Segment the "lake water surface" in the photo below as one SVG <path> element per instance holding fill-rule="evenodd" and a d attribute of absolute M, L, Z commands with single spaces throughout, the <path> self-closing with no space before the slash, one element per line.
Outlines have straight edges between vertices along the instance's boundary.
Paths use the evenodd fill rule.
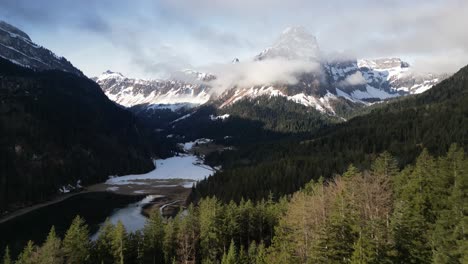
<path fill-rule="evenodd" d="M 114 215 L 116 213 L 123 217 L 127 216 L 127 220 L 138 219 L 139 223 L 144 220 L 144 216 L 139 215 L 139 210 L 134 206 L 146 196 L 142 195 L 121 195 L 108 192 L 99 192 L 95 193 L 84 193 L 73 196 L 63 201 L 43 207 L 19 216 L 4 223 L 0 224 L 0 252 L 2 257 L 4 249 L 8 244 L 14 256 L 21 251 L 28 240 L 32 240 L 37 244 L 41 244 L 45 239 L 51 227 L 55 226 L 57 234 L 62 238 L 75 216 L 79 215 L 85 219 L 90 228 L 90 234 L 94 234 L 98 231 L 100 224 L 104 222 L 106 218 L 117 219 Z M 134 214 L 129 216 L 126 214 Z"/>

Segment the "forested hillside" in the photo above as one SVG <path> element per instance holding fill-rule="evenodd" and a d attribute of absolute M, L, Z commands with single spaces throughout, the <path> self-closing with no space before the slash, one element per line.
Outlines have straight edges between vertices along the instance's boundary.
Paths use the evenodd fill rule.
<path fill-rule="evenodd" d="M 312 108 L 295 103 L 282 97 L 274 97 L 262 96 L 254 99 L 249 98 L 243 99 L 229 106 L 220 109 L 214 105 L 205 105 L 192 109 L 181 109 L 174 112 L 167 109 L 145 109 L 146 106 L 137 106 L 130 108 L 139 118 L 154 129 L 160 131 L 160 135 L 172 135 L 166 141 L 174 140 L 178 137 L 184 137 L 178 140 L 191 141 L 201 138 L 209 138 L 218 143 L 232 146 L 249 145 L 261 142 L 266 142 L 293 138 L 300 139 L 334 123 L 344 121 L 336 117 L 325 115 Z M 222 115 L 226 118 L 218 118 Z"/>
<path fill-rule="evenodd" d="M 97 84 L 89 79 L 60 71 L 35 71 L 19 66 L 0 58 L 0 213 L 9 208 L 14 208 L 43 200 L 57 193 L 62 186 L 74 187 L 104 180 L 110 175 L 144 172 L 153 168 L 150 157 L 152 146 L 145 141 L 147 133 L 130 112 L 119 107 L 105 96 Z"/>
<path fill-rule="evenodd" d="M 437 156 L 446 152 L 452 143 L 457 143 L 465 149 L 468 145 L 468 74 L 468 67 L 464 67 L 457 73 L 423 94 L 398 100 L 376 108 L 370 113 L 333 126 L 327 127 L 310 136 L 308 140 L 280 142 L 276 141 L 243 147 L 236 150 L 213 154 L 207 157 L 207 161 L 213 164 L 222 164 L 224 170 L 197 184 L 197 195 L 204 197 L 214 195 L 225 201 L 234 200 L 239 201 L 242 197 L 256 200 L 267 197 L 272 192 L 276 197 L 296 191 L 309 181 L 321 177 L 329 178 L 345 170 L 350 162 L 361 168 L 369 168 L 370 161 L 380 152 L 387 151 L 396 157 L 400 167 L 413 162 L 422 149 L 426 148 L 432 154 Z"/>
<path fill-rule="evenodd" d="M 338 122 L 343 120 L 332 116 L 325 115 L 317 110 L 291 101 L 283 97 L 276 96 L 263 96 L 255 98 L 245 98 L 233 104 L 220 109 L 219 114 L 225 113 L 237 117 L 245 119 L 257 121 L 263 123 L 263 129 L 285 133 L 290 133 L 297 134 L 306 132 L 311 133 L 333 122 Z"/>
<path fill-rule="evenodd" d="M 430 155 L 426 149 L 422 151 L 414 164 L 399 170 L 396 160 L 386 152 L 378 156 L 372 163 L 369 170 L 361 171 L 351 164 L 343 175 L 326 180 L 322 178 L 308 183 L 304 188 L 290 196 L 285 196 L 276 203 L 270 199 L 257 201 L 243 200 L 239 203 L 223 203 L 215 198 L 203 198 L 196 207 L 191 206 L 173 219 L 162 219 L 158 211 L 154 211 L 141 232 L 127 233 L 123 225 L 106 223 L 96 241 L 90 241 L 88 227 L 81 218 L 76 217 L 62 240 L 52 228 L 45 242 L 37 244 L 29 242 L 17 258 L 19 263 L 228 263 L 253 264 L 282 263 L 466 263 L 468 259 L 468 234 L 466 230 L 467 219 L 468 160 L 463 151 L 454 144 L 446 154 L 437 159 Z M 9 255 L 7 247 L 3 264 L 11 263 L 17 257 Z"/>

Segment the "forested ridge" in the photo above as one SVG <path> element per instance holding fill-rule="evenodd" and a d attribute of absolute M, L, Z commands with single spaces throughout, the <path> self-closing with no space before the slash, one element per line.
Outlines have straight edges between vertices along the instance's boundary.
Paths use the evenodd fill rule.
<path fill-rule="evenodd" d="M 141 111 L 140 107 L 135 107 L 131 110 L 140 118 L 155 128 L 160 130 L 163 135 L 173 135 L 168 140 L 184 136 L 178 140 L 191 141 L 201 138 L 209 138 L 222 145 L 241 146 L 246 146 L 262 142 L 267 142 L 279 140 L 307 138 L 306 136 L 334 123 L 343 121 L 338 118 L 325 115 L 312 108 L 301 105 L 281 97 L 274 97 L 262 96 L 254 99 L 248 98 L 239 101 L 232 105 L 220 109 L 211 104 L 203 105 L 194 109 L 184 110 L 184 109 L 174 112 L 168 110 L 156 109 Z M 229 115 L 226 119 L 216 119 L 216 116 Z"/>
<path fill-rule="evenodd" d="M 12 256 L 6 248 L 2 264 L 19 263 L 242 263 L 248 264 L 273 263 L 466 263 L 468 259 L 468 210 L 468 161 L 462 148 L 452 145 L 447 154 L 435 159 L 424 149 L 414 163 L 399 171 L 396 160 L 387 152 L 380 154 L 372 163 L 369 170 L 361 171 L 351 164 L 344 174 L 326 180 L 322 178 L 308 183 L 300 190 L 275 202 L 271 198 L 254 202 L 245 199 L 238 203 L 223 203 L 214 197 L 201 199 L 196 207 L 192 205 L 173 219 L 163 219 L 156 209 L 151 215 L 142 231 L 128 234 L 120 221 L 116 226 L 106 221 L 96 241 L 90 241 L 88 227 L 82 218 L 76 217 L 62 240 L 55 232 L 53 226 L 45 241 L 37 244 L 30 241 L 18 256 Z"/>
<path fill-rule="evenodd" d="M 144 172 L 154 168 L 150 158 L 152 151 L 158 149 L 148 143 L 149 134 L 130 112 L 121 108 L 107 98 L 96 83 L 86 78 L 60 71 L 36 71 L 18 66 L 0 57 L 0 212 L 40 201 L 58 193 L 60 187 L 69 184 L 74 187 L 79 183 L 83 185 L 104 180 L 110 175 Z"/>
<path fill-rule="evenodd" d="M 279 96 L 273 97 L 265 96 L 261 96 L 256 98 L 247 98 L 225 107 L 221 109 L 219 114 L 227 113 L 232 116 L 262 122 L 263 128 L 268 130 L 285 133 L 299 134 L 304 132 L 311 133 L 332 123 L 341 121 L 338 117 L 325 115 L 314 108 L 308 107 L 291 101 L 286 98 Z"/>
<path fill-rule="evenodd" d="M 212 154 L 206 157 L 206 161 L 213 165 L 222 165 L 223 170 L 198 184 L 194 195 L 200 197 L 215 196 L 224 201 L 237 200 L 243 198 L 257 199 L 266 198 L 271 191 L 276 197 L 291 193 L 302 187 L 312 179 L 316 180 L 320 177 L 331 178 L 334 174 L 344 172 L 350 162 L 360 169 L 369 169 L 370 162 L 380 152 L 387 151 L 396 157 L 400 168 L 415 161 L 418 154 L 425 148 L 432 154 L 438 156 L 446 152 L 452 143 L 457 143 L 466 150 L 468 143 L 468 67 L 464 67 L 460 71 L 423 94 L 393 101 L 376 108 L 368 114 L 356 117 L 347 122 L 324 127 L 316 133 L 310 135 L 308 139 L 263 142 L 241 147 L 235 150 Z"/>

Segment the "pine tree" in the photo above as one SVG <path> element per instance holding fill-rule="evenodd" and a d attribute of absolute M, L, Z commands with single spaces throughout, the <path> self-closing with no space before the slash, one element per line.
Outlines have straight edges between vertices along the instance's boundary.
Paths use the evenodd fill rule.
<path fill-rule="evenodd" d="M 445 190 L 451 190 L 447 197 L 440 197 L 446 202 L 439 214 L 435 227 L 433 235 L 433 263 L 465 263 L 468 247 L 468 234 L 466 231 L 466 226 L 468 222 L 468 213 L 466 209 L 468 202 L 468 195 L 465 194 L 468 189 L 468 160 L 464 159 L 464 155 L 463 150 L 458 150 L 456 146 L 452 146 L 445 158 L 441 159 L 441 170 L 439 175 L 447 175 L 445 181 L 441 182 L 443 184 L 440 189 Z M 449 182 L 450 186 L 446 186 Z"/>
<path fill-rule="evenodd" d="M 3 263 L 4 264 L 12 264 L 12 259 L 11 259 L 9 246 L 6 246 L 5 251 L 3 258 L 2 264 Z"/>
<path fill-rule="evenodd" d="M 391 213 L 393 208 L 393 194 L 391 180 L 397 173 L 396 161 L 387 153 L 383 153 L 372 163 L 372 173 L 365 172 L 352 178 L 354 179 L 347 184 L 347 189 L 354 190 L 351 208 L 357 213 L 356 228 L 358 235 L 358 239 L 355 244 L 352 262 L 357 263 L 383 263 L 390 262 L 388 256 L 392 243 L 391 234 L 389 226 Z"/>
<path fill-rule="evenodd" d="M 249 264 L 249 259 L 248 255 L 243 246 L 244 245 L 241 245 L 237 259 L 236 263 L 239 264 Z"/>
<path fill-rule="evenodd" d="M 96 259 L 95 262 L 98 263 L 113 263 L 112 242 L 115 226 L 107 218 L 103 225 L 99 231 L 98 237 L 93 246 L 94 255 Z"/>
<path fill-rule="evenodd" d="M 394 157 L 393 157 L 387 152 L 382 152 L 372 164 L 371 169 L 373 175 L 375 176 L 379 176 L 381 175 L 385 177 L 385 178 L 389 178 L 393 177 L 398 174 L 398 164 Z"/>
<path fill-rule="evenodd" d="M 138 230 L 136 231 L 128 234 L 127 239 L 127 255 L 126 259 L 128 259 L 127 263 L 143 264 L 144 262 L 144 244 L 142 231 Z"/>
<path fill-rule="evenodd" d="M 266 264 L 268 263 L 267 259 L 267 255 L 265 247 L 263 242 L 260 242 L 260 243 L 257 248 L 255 260 L 256 261 L 252 263 L 261 264 Z"/>
<path fill-rule="evenodd" d="M 251 200 L 246 201 L 242 199 L 239 205 L 239 229 L 241 232 L 241 244 L 249 245 L 252 239 L 251 238 L 255 228 L 254 217 L 254 206 Z"/>
<path fill-rule="evenodd" d="M 177 252 L 178 258 L 177 257 L 178 262 L 187 263 L 196 263 L 197 259 L 197 246 L 199 242 L 199 232 L 198 211 L 193 205 L 189 205 L 186 215 L 179 215 L 176 217 L 180 219 L 178 224 L 179 230 L 177 233 L 178 248 Z"/>
<path fill-rule="evenodd" d="M 349 165 L 347 170 L 342 176 L 343 179 L 350 179 L 354 177 L 360 173 L 358 169 L 352 164 L 350 165 Z"/>
<path fill-rule="evenodd" d="M 223 206 L 223 210 L 221 220 L 221 225 L 220 230 L 221 228 L 222 251 L 226 251 L 228 249 L 231 239 L 235 239 L 236 241 L 240 241 L 239 232 L 239 216 L 240 218 L 238 207 L 234 201 L 230 201 L 229 204 Z"/>
<path fill-rule="evenodd" d="M 127 248 L 127 234 L 124 226 L 122 222 L 119 220 L 116 226 L 115 225 L 114 234 L 112 240 L 112 250 L 114 259 L 114 263 L 117 263 L 124 264 Z"/>
<path fill-rule="evenodd" d="M 235 246 L 234 241 L 231 241 L 228 252 L 225 255 L 225 257 L 223 257 L 221 264 L 236 264 L 237 262 L 237 254 Z"/>
<path fill-rule="evenodd" d="M 354 250 L 351 259 L 350 263 L 353 264 L 363 264 L 378 263 L 380 262 L 374 260 L 376 260 L 375 251 L 375 245 L 373 245 L 371 240 L 365 237 L 360 233 L 359 237 L 354 245 L 353 250 Z"/>
<path fill-rule="evenodd" d="M 436 172 L 434 159 L 429 154 L 427 150 L 423 151 L 416 161 L 416 165 L 411 171 L 407 170 L 404 171 L 396 178 L 407 177 L 407 179 L 396 181 L 405 184 L 395 186 L 397 195 L 395 208 L 392 221 L 396 252 L 397 252 L 396 261 L 403 263 L 430 263 L 432 254 L 430 236 L 431 238 L 432 225 L 436 217 L 436 212 L 434 208 L 435 199 L 434 194 L 434 180 Z"/>
<path fill-rule="evenodd" d="M 222 244 L 221 236 L 222 210 L 221 206 L 218 200 L 214 197 L 204 199 L 199 202 L 199 214 L 200 236 L 200 242 L 201 252 L 204 259 L 214 261 L 219 258 L 223 249 Z"/>
<path fill-rule="evenodd" d="M 317 261 L 323 263 L 341 263 L 350 261 L 354 250 L 353 247 L 357 238 L 356 230 L 357 228 L 356 220 L 357 216 L 357 212 L 355 200 L 355 190 L 352 190 L 350 183 L 352 182 L 354 178 L 361 177 L 359 173 L 355 167 L 351 165 L 348 170 L 341 179 L 336 179 L 335 182 L 336 195 L 331 205 L 330 214 L 327 218 L 324 226 L 320 231 L 320 235 L 317 249 Z"/>
<path fill-rule="evenodd" d="M 26 246 L 18 257 L 17 261 L 14 263 L 19 264 L 34 264 L 37 262 L 36 259 L 36 247 L 32 241 L 30 239 L 27 244 Z"/>
<path fill-rule="evenodd" d="M 249 247 L 247 252 L 248 258 L 248 262 L 251 263 L 255 263 L 255 259 L 257 255 L 257 245 L 255 241 L 252 241 L 252 242 Z"/>
<path fill-rule="evenodd" d="M 396 254 L 394 263 L 430 263 L 431 253 L 431 249 L 429 243 L 428 231 L 429 227 L 421 212 L 416 211 L 404 201 L 400 201 L 395 206 L 392 222 Z"/>
<path fill-rule="evenodd" d="M 38 263 L 43 264 L 56 264 L 63 263 L 63 254 L 61 248 L 61 242 L 60 238 L 57 237 L 54 226 L 53 225 L 45 242 L 39 250 L 39 259 Z"/>
<path fill-rule="evenodd" d="M 174 219 L 171 220 L 170 219 L 164 227 L 164 235 L 163 248 L 165 263 L 168 264 L 172 263 L 172 262 L 176 255 L 177 243 L 177 218 Z"/>
<path fill-rule="evenodd" d="M 352 222 L 345 216 L 336 212 L 331 215 L 331 217 L 326 225 L 324 230 L 323 237 L 320 241 L 319 245 L 321 249 L 319 256 L 319 259 L 325 260 L 325 263 L 338 263 L 349 262 L 352 256 L 353 252 L 353 247 L 356 235 L 353 229 Z"/>
<path fill-rule="evenodd" d="M 63 251 L 65 258 L 66 262 L 72 264 L 78 264 L 87 263 L 90 256 L 90 247 L 89 234 L 88 227 L 84 221 L 80 216 L 76 216 L 70 227 L 67 231 L 64 238 L 63 243 Z"/>
<path fill-rule="evenodd" d="M 152 210 L 145 226 L 143 230 L 143 234 L 145 253 L 145 261 L 149 263 L 164 263 L 163 243 L 164 237 L 164 227 L 163 220 L 160 214 L 159 210 Z"/>

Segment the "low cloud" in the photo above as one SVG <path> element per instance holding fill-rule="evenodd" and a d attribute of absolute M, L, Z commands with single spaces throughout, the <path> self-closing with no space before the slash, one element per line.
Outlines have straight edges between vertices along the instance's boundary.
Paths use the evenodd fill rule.
<path fill-rule="evenodd" d="M 468 52 L 459 50 L 457 51 L 447 51 L 443 53 L 436 54 L 432 54 L 432 56 L 423 56 L 415 58 L 412 64 L 414 72 L 419 73 L 439 73 L 448 74 L 453 73 L 457 71 L 468 63 L 467 59 L 468 57 Z"/>
<path fill-rule="evenodd" d="M 204 65 L 216 62 L 230 61 L 234 57 L 244 58 L 251 57 L 269 45 L 287 25 L 305 25 L 317 38 L 324 52 L 338 51 L 358 58 L 391 57 L 409 58 L 411 63 L 420 71 L 441 72 L 451 72 L 468 63 L 468 36 L 465 32 L 468 21 L 468 0 L 406 1 L 402 0 L 386 1 L 357 0 L 353 1 L 331 0 L 325 2 L 313 0 L 243 0 L 231 1 L 209 0 L 178 1 L 170 0 L 145 0 L 137 1 L 113 0 L 91 1 L 56 0 L 39 1 L 23 0 L 1 0 L 0 18 L 24 30 L 38 43 L 61 53 L 87 73 L 92 75 L 109 68 L 121 67 L 115 70 L 127 72 L 133 76 L 155 76 L 162 71 L 164 75 L 180 65 Z M 168 52 L 164 45 L 169 45 L 173 48 Z"/>
<path fill-rule="evenodd" d="M 366 84 L 366 80 L 365 79 L 362 75 L 361 72 L 357 71 L 357 72 L 345 78 L 344 80 L 339 83 L 341 87 L 342 86 L 353 86 Z"/>
<path fill-rule="evenodd" d="M 262 61 L 254 61 L 242 62 L 234 64 L 219 64 L 208 67 L 205 70 L 213 74 L 217 77 L 215 80 L 209 82 L 208 84 L 213 87 L 213 91 L 219 94 L 233 87 L 250 87 L 260 85 L 266 85 L 283 84 L 292 85 L 297 83 L 299 75 L 305 73 L 320 72 L 320 67 L 318 63 L 307 61 L 289 60 L 276 58 Z"/>

